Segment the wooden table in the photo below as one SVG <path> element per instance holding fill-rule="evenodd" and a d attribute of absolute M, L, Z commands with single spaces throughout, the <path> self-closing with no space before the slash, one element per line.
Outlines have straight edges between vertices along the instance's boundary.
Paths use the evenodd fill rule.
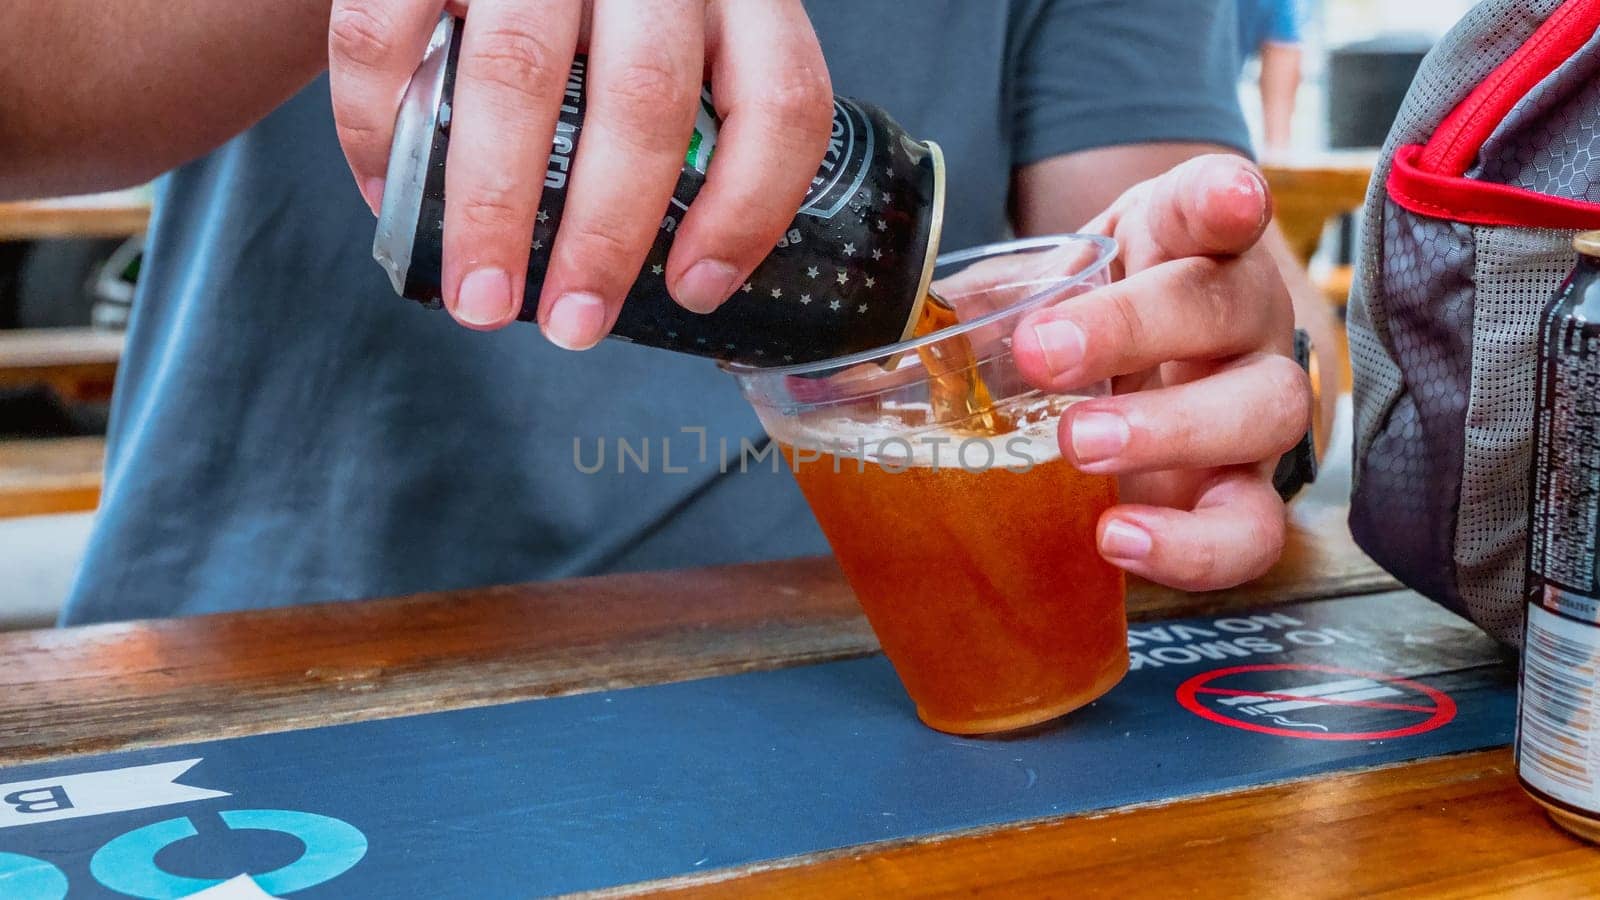
<path fill-rule="evenodd" d="M 149 190 L 141 189 L 73 197 L 6 203 L 0 203 L 0 241 L 14 241 L 67 238 L 126 237 L 142 233 L 147 227 L 151 212 Z"/>
<path fill-rule="evenodd" d="M 0 634 L 0 765 L 642 685 L 854 657 L 873 652 L 876 643 L 840 574 L 828 559 L 676 573 L 641 574 L 179 620 Z M 1578 896 L 1600 886 L 1600 854 L 1552 827 L 1516 787 L 1508 752 L 1500 749 L 1146 807 L 849 850 L 632 887 L 621 893 L 668 891 L 703 896 L 1020 895 L 1052 891 L 1094 895 L 1323 896 Z M 1130 591 L 1131 616 L 1146 619 L 1395 590 L 1396 585 L 1351 544 L 1340 509 L 1312 506 L 1296 510 L 1291 543 L 1283 563 L 1263 580 L 1240 589 L 1197 596 L 1139 584 Z"/>

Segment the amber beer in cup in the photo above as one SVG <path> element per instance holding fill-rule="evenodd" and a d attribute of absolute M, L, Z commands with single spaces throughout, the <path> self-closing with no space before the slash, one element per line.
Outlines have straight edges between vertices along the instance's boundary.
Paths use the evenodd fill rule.
<path fill-rule="evenodd" d="M 1011 334 L 1044 309 L 1105 283 L 1115 244 L 1101 238 L 1070 236 L 1016 241 L 941 257 L 933 288 L 950 310 L 950 326 L 896 345 L 812 365 L 761 369 L 728 365 L 771 435 L 778 442 L 887 654 L 928 726 L 960 735 L 1001 732 L 1046 722 L 1089 703 L 1118 683 L 1128 667 L 1123 576 L 1096 552 L 1096 522 L 1117 499 L 1114 479 L 1081 474 L 1060 455 L 1056 429 L 1063 410 L 1084 397 L 1106 392 L 1103 384 L 1071 397 L 1044 393 L 1023 382 L 1012 357 Z"/>

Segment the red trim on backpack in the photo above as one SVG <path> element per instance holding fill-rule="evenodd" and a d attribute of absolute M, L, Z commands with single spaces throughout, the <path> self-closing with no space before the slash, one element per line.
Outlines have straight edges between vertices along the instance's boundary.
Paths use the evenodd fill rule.
<path fill-rule="evenodd" d="M 1588 230 L 1600 228 L 1600 205 L 1536 192 L 1520 188 L 1427 171 L 1420 163 L 1426 149 L 1421 145 L 1407 145 L 1397 149 L 1386 185 L 1388 196 L 1405 209 L 1427 217 L 1459 221 L 1467 224 Z"/>
<path fill-rule="evenodd" d="M 1461 175 L 1466 172 L 1494 131 L 1521 99 L 1592 39 L 1600 28 L 1600 0 L 1568 0 L 1509 58 L 1472 92 L 1440 125 L 1422 152 L 1418 165 L 1423 171 L 1445 175 Z"/>

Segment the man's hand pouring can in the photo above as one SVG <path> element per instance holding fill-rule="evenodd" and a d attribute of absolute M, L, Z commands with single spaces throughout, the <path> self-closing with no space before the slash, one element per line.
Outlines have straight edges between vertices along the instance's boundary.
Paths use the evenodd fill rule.
<path fill-rule="evenodd" d="M 811 362 L 891 344 L 909 336 L 918 322 L 939 245 L 946 180 L 938 145 L 913 140 L 877 106 L 836 97 L 831 143 L 803 204 L 781 242 L 726 304 L 708 316 L 683 310 L 669 295 L 663 273 L 680 218 L 704 185 L 720 127 L 706 91 L 673 197 L 640 275 L 631 288 L 611 338 L 755 366 Z M 440 24 L 401 105 L 374 249 L 400 295 L 440 308 L 445 171 L 454 83 L 461 40 L 460 21 L 446 16 Z M 526 297 L 519 318 L 533 322 L 555 234 L 560 228 L 571 165 L 583 132 L 588 67 L 582 55 L 573 65 L 546 171 L 528 175 L 543 179 L 544 193 L 532 238 Z"/>

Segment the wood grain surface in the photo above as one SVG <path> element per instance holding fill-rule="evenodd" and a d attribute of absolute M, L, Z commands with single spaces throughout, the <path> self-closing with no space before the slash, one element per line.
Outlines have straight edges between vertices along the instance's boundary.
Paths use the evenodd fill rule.
<path fill-rule="evenodd" d="M 670 573 L 634 574 L 352 603 L 327 604 L 176 620 L 0 634 L 0 755 L 0 765 L 54 757 L 217 738 L 800 664 L 867 654 L 878 645 L 832 559 L 807 560 Z M 1340 509 L 1300 518 L 1281 566 L 1260 581 L 1233 591 L 1193 595 L 1140 583 L 1130 587 L 1130 615 L 1136 619 L 1163 618 L 1378 591 L 1397 586 L 1348 541 Z"/>
<path fill-rule="evenodd" d="M 93 511 L 97 506 L 101 488 L 105 449 L 105 439 L 98 437 L 0 441 L 0 518 L 75 512 Z"/>
<path fill-rule="evenodd" d="M 872 652 L 876 644 L 838 570 L 828 559 L 690 571 L 641 574 L 174 620 L 0 636 L 0 764 L 287 729 L 838 659 Z M 612 894 L 668 892 L 707 897 L 1056 896 L 1356 897 L 1570 897 L 1591 895 L 1600 884 L 1600 854 L 1554 828 L 1517 788 L 1506 751 L 1463 755 L 1096 815 L 1019 824 L 892 845 L 875 845 L 623 889 Z M 1340 508 L 1312 506 L 1297 510 L 1294 536 L 1282 564 L 1264 579 L 1234 591 L 1192 596 L 1136 583 L 1130 590 L 1130 615 L 1138 620 L 1373 592 L 1395 586 L 1348 542 Z"/>
<path fill-rule="evenodd" d="M 862 848 L 614 891 L 612 895 L 652 893 L 699 897 L 1168 897 L 1179 896 L 1275 898 L 1433 897 L 1440 898 L 1591 897 L 1600 894 L 1600 852 L 1555 828 L 1516 785 L 1509 751 L 1498 749 L 1092 816 L 1010 826 L 896 846 Z"/>
<path fill-rule="evenodd" d="M 874 651 L 877 644 L 833 561 L 809 559 L 782 563 L 618 576 L 66 630 L 0 633 L 0 765 L 640 685 L 853 657 Z M 1554 828 L 1516 786 L 1508 752 L 1493 750 L 1095 815 L 1025 823 L 892 845 L 874 845 L 622 889 L 609 894 L 671 893 L 710 897 L 1050 896 L 1361 897 L 1600 897 L 1600 853 Z M 1395 590 L 1398 586 L 1352 545 L 1341 507 L 1311 503 L 1297 507 L 1285 559 L 1263 579 L 1235 590 L 1195 596 L 1139 583 L 1130 586 L 1130 617 L 1136 620 L 1203 614 Z M 1355 192 L 1351 175 L 1334 190 L 1343 205 Z"/>

